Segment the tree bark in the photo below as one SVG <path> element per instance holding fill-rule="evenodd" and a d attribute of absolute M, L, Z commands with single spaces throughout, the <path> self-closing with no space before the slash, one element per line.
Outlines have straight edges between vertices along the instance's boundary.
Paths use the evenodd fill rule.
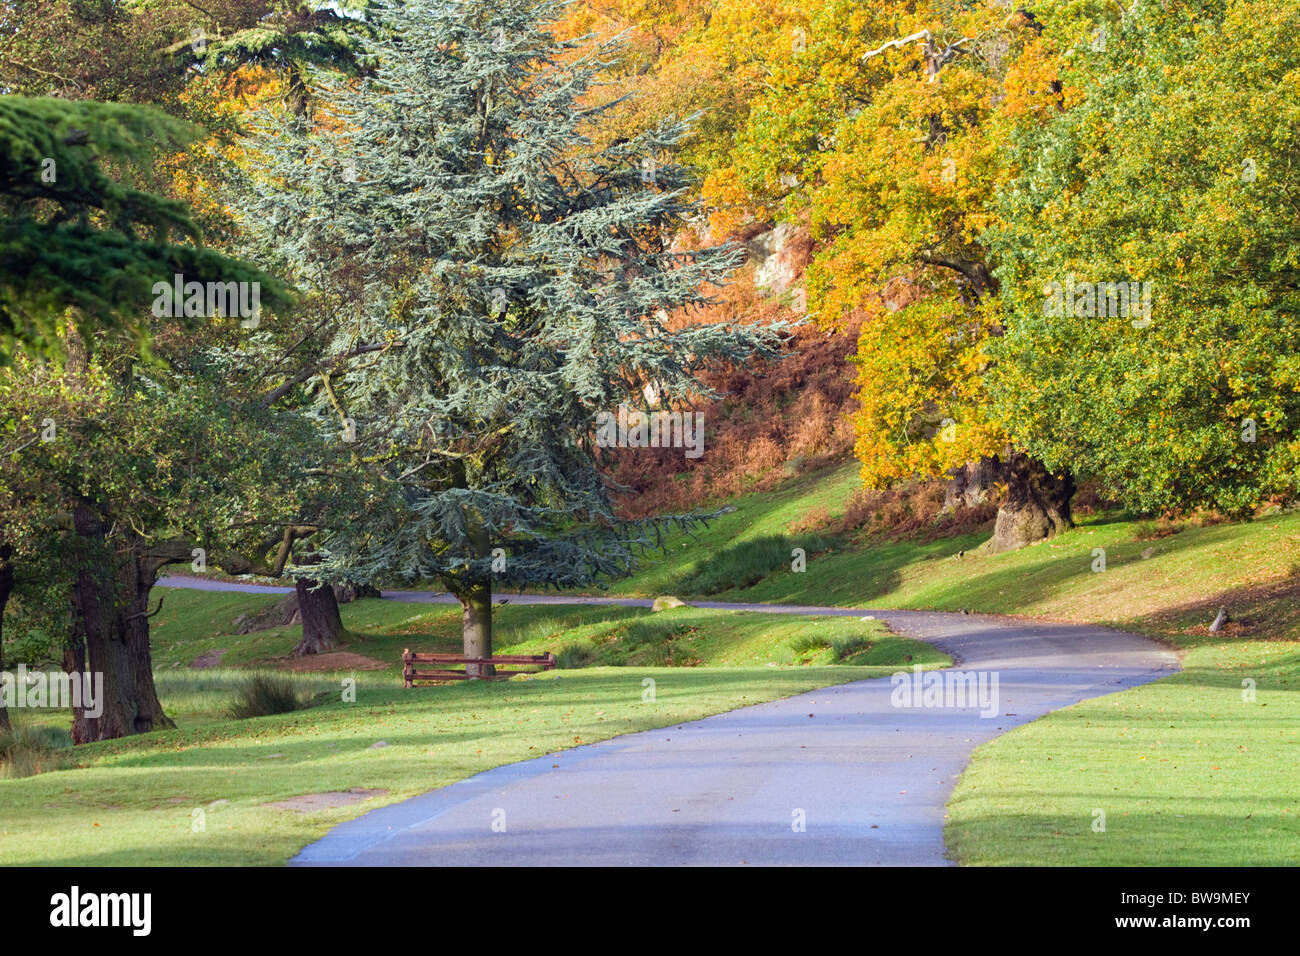
<path fill-rule="evenodd" d="M 156 566 L 144 557 L 143 549 L 117 553 L 106 544 L 104 524 L 93 508 L 83 502 L 74 509 L 73 523 L 77 538 L 74 557 L 76 573 L 72 589 L 73 630 L 64 653 L 64 670 L 72 676 L 103 675 L 103 689 L 99 698 L 74 708 L 72 736 L 75 743 L 115 738 L 176 725 L 164 713 L 155 687 L 149 642 L 148 597 L 156 577 Z"/>
<path fill-rule="evenodd" d="M 1038 461 L 1020 452 L 1012 452 L 1004 462 L 1003 479 L 1006 484 L 1006 500 L 998 511 L 993 538 L 985 545 L 990 554 L 1014 550 L 1060 533 L 1073 526 L 1070 510 L 1070 501 L 1076 488 L 1073 476 L 1069 472 L 1051 473 Z"/>
<path fill-rule="evenodd" d="M 454 593 L 460 602 L 462 609 L 463 655 L 470 658 L 490 658 L 493 652 L 492 635 L 491 579 L 482 579 Z M 472 677 L 490 677 L 495 675 L 495 666 L 490 664 L 484 665 L 468 664 L 465 671 Z"/>
<path fill-rule="evenodd" d="M 946 488 L 942 512 L 950 512 L 960 506 L 973 507 L 986 503 L 995 492 L 998 484 L 1003 481 L 1004 466 L 1000 458 L 995 456 L 982 456 L 976 461 L 951 469 L 948 473 L 950 479 Z"/>
<path fill-rule="evenodd" d="M 292 651 L 292 656 L 298 657 L 330 651 L 345 641 L 346 635 L 334 589 L 330 586 L 319 586 L 317 581 L 305 578 L 297 578 L 295 584 L 297 601 L 302 627 L 302 638 Z"/>
<path fill-rule="evenodd" d="M 5 608 L 14 585 L 14 574 L 12 562 L 12 547 L 7 544 L 0 544 L 0 673 L 4 670 L 3 657 L 3 622 Z M 12 730 L 6 707 L 0 700 L 0 731 Z"/>

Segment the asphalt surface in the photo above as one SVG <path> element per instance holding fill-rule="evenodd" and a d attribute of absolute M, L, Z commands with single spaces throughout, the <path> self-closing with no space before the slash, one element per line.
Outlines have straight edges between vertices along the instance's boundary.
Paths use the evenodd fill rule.
<path fill-rule="evenodd" d="M 952 686 L 945 701 L 915 685 L 925 679 L 909 672 L 905 683 L 884 678 L 840 685 L 679 725 L 617 738 L 493 770 L 343 823 L 290 861 L 294 865 L 945 865 L 944 807 L 975 746 L 1058 708 L 1149 682 L 1178 670 L 1177 655 L 1150 640 L 1101 628 L 949 613 L 695 602 L 699 607 L 806 615 L 871 616 L 947 652 L 966 681 Z M 518 604 L 651 604 L 645 600 L 511 595 L 506 599 Z M 266 592 L 259 586 L 170 578 L 159 585 Z M 384 591 L 384 598 L 421 603 L 451 603 L 450 595 Z"/>

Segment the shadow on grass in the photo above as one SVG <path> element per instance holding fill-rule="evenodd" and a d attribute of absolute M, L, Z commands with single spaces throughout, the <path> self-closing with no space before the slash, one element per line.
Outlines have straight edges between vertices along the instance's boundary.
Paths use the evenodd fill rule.
<path fill-rule="evenodd" d="M 1100 790 L 1068 795 L 1082 804 L 1079 812 L 1071 814 L 982 813 L 950 825 L 944 833 L 950 856 L 964 865 L 1005 866 L 1293 866 L 1300 862 L 1300 820 L 1295 819 L 1294 806 L 1282 799 L 1217 797 L 1215 801 L 1229 811 L 1221 814 L 1190 813 L 1175 801 L 1144 799 L 1140 810 L 1129 800 L 1117 802 L 1113 794 Z M 1105 832 L 1093 832 L 1093 809 L 1105 809 Z M 1043 802 L 1060 802 L 1061 793 L 1041 794 Z"/>

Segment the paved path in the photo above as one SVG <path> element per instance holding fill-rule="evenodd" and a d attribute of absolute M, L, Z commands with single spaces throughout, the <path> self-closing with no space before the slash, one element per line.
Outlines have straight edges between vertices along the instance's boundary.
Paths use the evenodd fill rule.
<path fill-rule="evenodd" d="M 1059 707 L 1143 684 L 1178 669 L 1176 654 L 1144 638 L 1096 627 L 1041 623 L 964 614 L 697 602 L 702 607 L 793 614 L 875 616 L 900 632 L 931 643 L 952 655 L 959 670 L 999 681 L 996 706 L 895 707 L 889 678 L 840 685 L 679 725 L 621 737 L 494 770 L 343 823 L 290 861 L 298 865 L 725 865 L 758 864 L 939 865 L 947 864 L 942 837 L 945 804 L 975 746 Z M 650 604 L 633 599 L 509 596 L 512 603 Z M 449 602 L 450 596 L 384 591 L 385 598 L 418 602 Z M 264 590 L 254 586 L 203 581 L 205 590 Z M 164 579 L 162 586 L 187 586 L 192 579 Z M 493 831 L 504 811 L 505 832 Z"/>

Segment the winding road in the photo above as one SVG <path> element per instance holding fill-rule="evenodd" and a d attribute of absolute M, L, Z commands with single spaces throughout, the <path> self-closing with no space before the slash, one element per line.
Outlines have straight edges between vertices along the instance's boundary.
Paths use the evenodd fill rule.
<path fill-rule="evenodd" d="M 975 746 L 1053 710 L 1149 682 L 1178 670 L 1177 654 L 1145 638 L 1102 628 L 952 613 L 708 602 L 692 602 L 699 607 L 801 615 L 874 616 L 901 633 L 929 642 L 954 657 L 954 669 L 997 688 L 995 705 L 956 697 L 943 706 L 907 706 L 927 701 L 897 701 L 888 677 L 845 684 L 656 730 L 624 736 L 489 771 L 343 823 L 293 858 L 292 865 L 948 865 L 943 842 L 944 807 Z M 512 604 L 652 604 L 648 600 L 509 595 Z M 185 578 L 165 578 L 159 586 L 283 593 L 289 590 Z M 382 592 L 386 599 L 419 603 L 452 603 L 451 596 L 414 592 Z"/>

